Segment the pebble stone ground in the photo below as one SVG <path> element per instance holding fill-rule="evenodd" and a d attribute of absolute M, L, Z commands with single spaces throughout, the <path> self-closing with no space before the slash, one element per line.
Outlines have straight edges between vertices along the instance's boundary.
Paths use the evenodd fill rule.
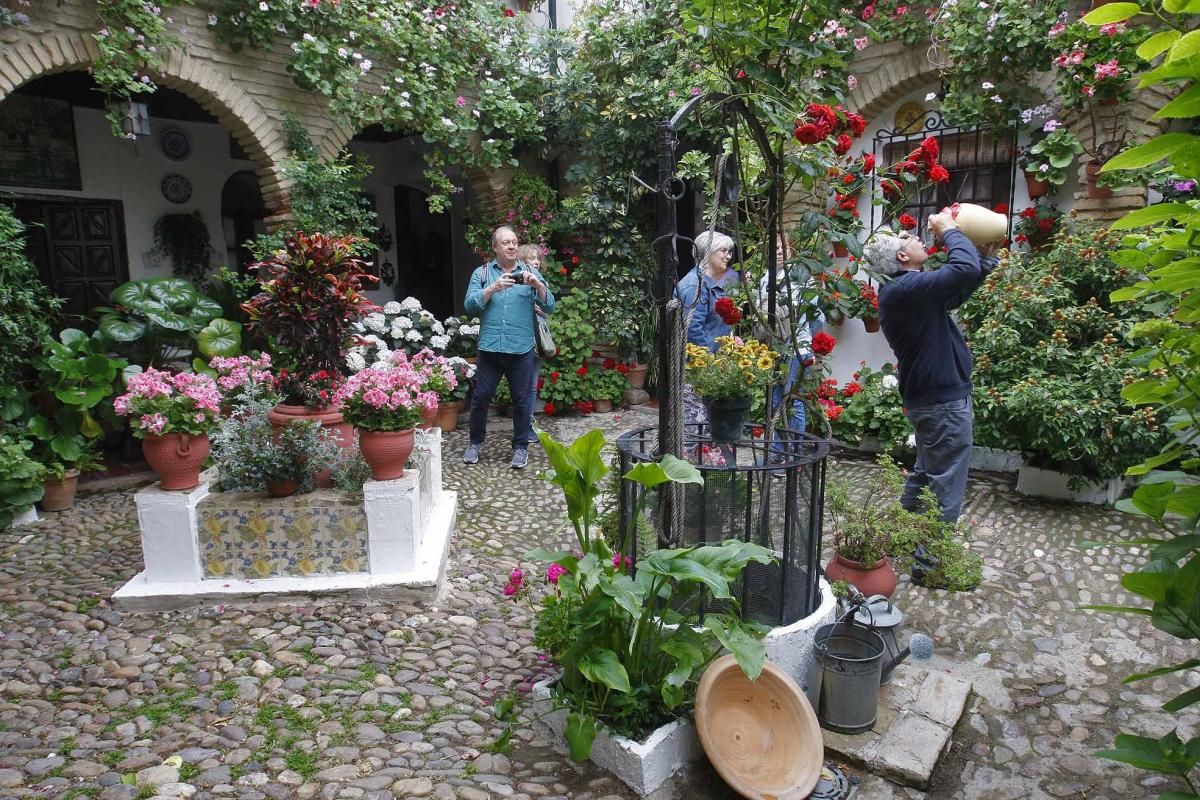
<path fill-rule="evenodd" d="M 330 599 L 125 615 L 109 607 L 105 598 L 141 568 L 132 489 L 83 496 L 74 509 L 0 535 L 0 798 L 302 798 L 381 800 L 394 797 L 614 800 L 633 796 L 613 778 L 587 765 L 573 766 L 527 726 L 518 728 L 509 755 L 487 752 L 499 729 L 489 709 L 493 696 L 512 687 L 525 691 L 544 669 L 531 643 L 531 609 L 502 597 L 503 582 L 528 548 L 565 540 L 558 493 L 535 478 L 545 456 L 534 447 L 531 470 L 509 470 L 507 420 L 497 420 L 479 465 L 465 468 L 456 458 L 466 439 L 462 431 L 447 435 L 446 482 L 459 491 L 460 508 L 444 599 L 420 606 Z M 977 690 L 927 794 L 862 775 L 859 798 L 1147 798 L 1171 787 L 1164 780 L 1089 756 L 1120 730 L 1160 735 L 1174 723 L 1159 707 L 1180 685 L 1173 679 L 1122 685 L 1127 673 L 1192 654 L 1138 620 L 1078 611 L 1079 603 L 1127 601 L 1116 580 L 1137 557 L 1119 548 L 1084 549 L 1087 540 L 1116 541 L 1146 529 L 1113 510 L 1037 502 L 1015 495 L 1008 478 L 985 475 L 972 482 L 968 515 L 979 523 L 975 546 L 987 561 L 986 583 L 973 593 L 953 595 L 902 585 L 896 600 L 909 613 L 909 628 L 928 632 L 939 644 L 933 667 L 971 677 Z M 733 797 L 707 766 L 696 766 L 660 790 L 663 799 Z M 556 437 L 569 439 L 599 422 L 610 432 L 656 422 L 651 413 L 638 412 L 546 422 Z M 874 468 L 867 462 L 844 457 L 829 469 L 852 480 Z M 1185 736 L 1197 732 L 1197 714 L 1179 717 Z M 1188 673 L 1187 685 L 1200 685 L 1200 674 Z"/>

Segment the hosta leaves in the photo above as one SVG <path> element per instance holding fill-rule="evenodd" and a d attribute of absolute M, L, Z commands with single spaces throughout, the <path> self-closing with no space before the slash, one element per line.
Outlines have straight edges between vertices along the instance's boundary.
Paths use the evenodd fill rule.
<path fill-rule="evenodd" d="M 627 693 L 631 691 L 628 673 L 618 657 L 613 651 L 606 648 L 593 648 L 585 653 L 578 663 L 578 667 L 581 673 L 591 682 L 601 684 L 616 691 Z"/>
<path fill-rule="evenodd" d="M 574 761 L 581 762 L 589 759 L 596 730 L 596 720 L 593 716 L 573 713 L 568 716 L 564 732 L 564 737 L 568 744 L 570 758 Z"/>
<path fill-rule="evenodd" d="M 241 327 L 240 323 L 221 318 L 214 319 L 197 334 L 197 341 L 200 351 L 206 356 L 210 358 L 214 356 L 231 357 L 236 355 L 240 352 L 241 342 Z"/>

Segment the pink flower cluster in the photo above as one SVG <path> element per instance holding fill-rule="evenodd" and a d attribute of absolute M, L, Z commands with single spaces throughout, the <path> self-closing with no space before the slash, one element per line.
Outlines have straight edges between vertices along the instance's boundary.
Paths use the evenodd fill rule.
<path fill-rule="evenodd" d="M 238 392 L 254 386 L 273 384 L 273 377 L 270 371 L 271 361 L 270 355 L 265 353 L 256 359 L 246 356 L 239 356 L 235 358 L 215 357 L 210 360 L 209 368 L 217 372 L 216 382 L 221 390 L 226 394 Z"/>
<path fill-rule="evenodd" d="M 418 410 L 434 410 L 438 404 L 438 397 L 436 393 L 421 390 L 424 379 L 423 371 L 414 367 L 402 351 L 392 351 L 391 356 L 391 366 L 384 368 L 368 368 L 349 377 L 334 395 L 334 403 L 360 402 L 377 411 Z"/>
<path fill-rule="evenodd" d="M 627 571 L 632 566 L 633 562 L 631 558 L 620 553 L 614 553 L 612 560 L 614 568 L 618 570 L 623 570 Z"/>
<path fill-rule="evenodd" d="M 1054 60 L 1055 65 L 1062 67 L 1070 65 L 1076 65 L 1081 64 L 1086 55 L 1085 51 L 1081 50 L 1076 50 L 1070 53 L 1064 53 L 1056 57 Z"/>
<path fill-rule="evenodd" d="M 137 431 L 156 435 L 171 432 L 197 434 L 205 432 L 220 414 L 221 395 L 215 382 L 207 376 L 190 373 L 173 374 L 150 368 L 127 379 L 128 392 L 114 399 L 114 409 L 118 415 L 139 417 Z"/>
<path fill-rule="evenodd" d="M 559 564 L 555 563 L 547 567 L 546 575 L 546 579 L 549 583 L 557 585 L 559 579 L 564 575 L 568 573 L 567 569 Z"/>
<path fill-rule="evenodd" d="M 408 363 L 417 372 L 423 374 L 422 387 L 425 391 L 431 391 L 443 398 L 448 398 L 459 382 L 453 366 L 448 359 L 426 348 L 412 356 Z M 404 358 L 404 353 L 400 351 L 393 351 L 393 356 L 398 355 Z M 392 363 L 396 363 L 394 356 Z"/>
<path fill-rule="evenodd" d="M 1095 65 L 1095 79 L 1098 81 L 1103 79 L 1120 77 L 1121 71 L 1118 60 L 1114 58 L 1107 62 Z"/>
<path fill-rule="evenodd" d="M 511 597 L 519 593 L 524 587 L 524 572 L 519 568 L 515 568 L 511 573 L 508 581 L 503 590 L 505 596 Z"/>

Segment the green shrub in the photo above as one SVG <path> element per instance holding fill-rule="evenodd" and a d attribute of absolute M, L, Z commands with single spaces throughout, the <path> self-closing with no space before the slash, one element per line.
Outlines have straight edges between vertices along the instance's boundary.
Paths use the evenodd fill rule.
<path fill-rule="evenodd" d="M 44 491 L 45 468 L 29 457 L 27 453 L 31 446 L 28 442 L 5 435 L 0 435 L 0 529 L 7 528 L 17 513 L 31 506 L 42 498 Z"/>
<path fill-rule="evenodd" d="M 25 255 L 25 227 L 9 207 L 0 205 L 0 338 L 5 344 L 0 350 L 0 385 L 14 385 L 22 376 L 30 354 L 37 352 L 43 339 L 51 333 L 53 322 L 62 303 L 61 299 L 54 296 L 41 282 L 34 266 Z"/>

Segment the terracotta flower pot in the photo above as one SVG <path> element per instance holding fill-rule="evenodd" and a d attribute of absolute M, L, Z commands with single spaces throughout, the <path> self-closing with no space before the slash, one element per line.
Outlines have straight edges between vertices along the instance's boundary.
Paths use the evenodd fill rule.
<path fill-rule="evenodd" d="M 869 333 L 874 333 L 880 331 L 880 323 L 877 317 L 871 316 L 873 317 L 865 317 L 862 319 L 865 331 Z"/>
<path fill-rule="evenodd" d="M 593 409 L 594 413 L 611 413 L 613 410 L 613 404 L 611 400 L 605 399 L 592 399 Z"/>
<path fill-rule="evenodd" d="M 459 405 L 457 401 L 452 401 L 447 403 L 443 403 L 438 406 L 436 424 L 443 432 L 448 432 L 456 430 L 457 426 L 458 412 Z"/>
<path fill-rule="evenodd" d="M 1086 164 L 1085 169 L 1087 184 L 1087 194 L 1090 199 L 1110 199 L 1113 195 L 1111 188 L 1104 186 L 1098 186 L 1096 182 L 1100 171 L 1103 165 L 1094 161 Z"/>
<path fill-rule="evenodd" d="M 1037 173 L 1026 171 L 1024 173 L 1026 181 L 1028 196 L 1032 199 L 1036 199 L 1045 196 L 1049 191 L 1050 184 L 1046 181 L 1041 180 L 1037 178 Z"/>
<path fill-rule="evenodd" d="M 397 431 L 359 431 L 359 446 L 363 456 L 372 469 L 375 480 L 391 480 L 403 477 L 405 465 L 413 449 L 414 443 L 413 428 Z"/>
<path fill-rule="evenodd" d="M 40 505 L 44 511 L 61 511 L 69 509 L 73 506 L 76 494 L 79 470 L 67 470 L 62 480 L 51 478 L 45 479 L 45 490 Z"/>
<path fill-rule="evenodd" d="M 635 364 L 629 366 L 626 377 L 630 386 L 636 389 L 644 389 L 648 368 L 648 364 Z"/>
<path fill-rule="evenodd" d="M 849 253 L 848 247 L 842 242 L 833 243 L 833 252 L 835 257 L 840 258 L 844 258 L 848 257 Z"/>
<path fill-rule="evenodd" d="M 437 422 L 439 412 L 437 407 L 430 409 L 423 409 L 421 413 L 422 421 L 415 427 L 425 430 L 433 428 Z"/>
<path fill-rule="evenodd" d="M 894 593 L 897 585 L 897 575 L 889 560 L 885 557 L 871 566 L 845 558 L 835 550 L 834 557 L 825 568 L 825 573 L 830 581 L 842 580 L 854 586 L 865 595 L 869 597 L 877 594 L 889 597 Z"/>
<path fill-rule="evenodd" d="M 342 449 L 353 449 L 354 445 L 353 427 L 344 421 L 340 407 L 328 406 L 311 409 L 302 405 L 278 404 L 268 414 L 268 421 L 276 428 L 285 428 L 292 420 L 315 420 L 332 433 Z"/>
<path fill-rule="evenodd" d="M 267 494 L 272 497 L 286 497 L 290 496 L 296 492 L 298 488 L 298 481 L 294 479 L 282 480 L 269 480 L 265 481 Z"/>
<path fill-rule="evenodd" d="M 162 435 L 146 435 L 143 440 L 143 456 L 160 478 L 160 488 L 166 491 L 187 490 L 198 486 L 200 471 L 210 449 L 208 434 L 196 436 L 176 433 Z"/>

